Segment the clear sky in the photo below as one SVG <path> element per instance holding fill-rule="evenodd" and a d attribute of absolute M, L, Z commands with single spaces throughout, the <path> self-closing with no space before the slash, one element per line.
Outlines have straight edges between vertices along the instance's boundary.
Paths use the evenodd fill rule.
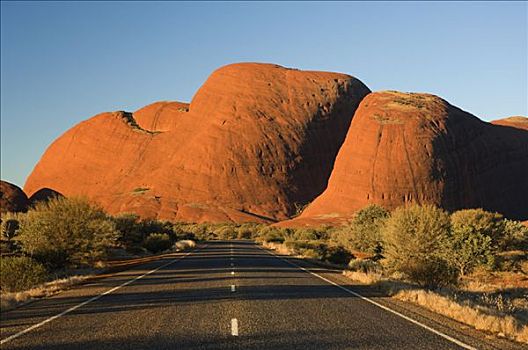
<path fill-rule="evenodd" d="M 360 79 L 373 91 L 386 89 L 434 93 L 485 120 L 528 114 L 527 89 L 528 71 L 527 2 L 453 2 L 431 3 L 409 2 L 300 2 L 278 3 L 264 2 L 196 3 L 174 2 L 1 2 L 1 178 L 21 186 L 49 144 L 73 125 L 103 111 L 125 110 L 132 111 L 157 100 L 190 101 L 196 90 L 213 70 L 225 64 L 246 61 L 269 62 L 302 69 L 337 71 L 350 74 Z"/>

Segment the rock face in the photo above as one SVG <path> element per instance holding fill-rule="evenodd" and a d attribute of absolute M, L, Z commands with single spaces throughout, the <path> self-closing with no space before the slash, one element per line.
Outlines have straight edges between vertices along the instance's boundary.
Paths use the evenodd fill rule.
<path fill-rule="evenodd" d="M 198 91 L 190 104 L 175 102 L 156 102 L 133 113 L 117 112 L 100 114 L 75 126 L 55 141 L 46 151 L 25 184 L 25 193 L 32 194 L 45 186 L 67 196 L 84 195 L 95 200 L 112 213 L 134 212 L 144 217 L 191 221 L 251 221 L 284 219 L 293 213 L 297 204 L 311 201 L 325 189 L 338 151 L 344 139 L 354 112 L 362 98 L 370 92 L 359 80 L 344 74 L 293 70 L 270 64 L 247 63 L 230 65 L 215 71 Z"/>
<path fill-rule="evenodd" d="M 354 212 L 374 202 L 389 209 L 408 203 L 432 203 L 449 210 L 478 207 L 503 213 L 507 217 L 526 220 L 528 216 L 528 131 L 521 129 L 486 123 L 435 96 L 426 94 L 408 94 L 388 91 L 369 94 L 361 103 L 355 114 L 344 143 L 338 154 L 328 187 L 298 218 L 280 224 L 284 226 L 318 225 L 343 221 L 350 218 Z"/>
<path fill-rule="evenodd" d="M 30 198 L 29 199 L 29 205 L 32 206 L 39 202 L 46 201 L 46 202 L 50 200 L 51 199 L 58 197 L 63 197 L 61 193 L 58 192 L 48 188 L 41 188 L 41 189 L 32 194 Z"/>
<path fill-rule="evenodd" d="M 26 211 L 28 206 L 28 199 L 25 193 L 17 186 L 8 182 L 4 181 L 0 181 L 0 213 L 9 212 L 15 212 Z"/>

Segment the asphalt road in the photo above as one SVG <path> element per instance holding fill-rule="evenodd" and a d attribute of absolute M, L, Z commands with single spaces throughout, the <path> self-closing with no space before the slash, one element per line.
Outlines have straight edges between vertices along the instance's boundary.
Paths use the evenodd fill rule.
<path fill-rule="evenodd" d="M 228 241 L 224 242 L 210 242 L 187 254 L 175 254 L 69 290 L 50 298 L 40 300 L 1 314 L 1 349 L 279 349 L 461 349 L 466 348 L 489 349 L 521 349 L 520 345 L 504 340 L 494 340 L 457 323 L 404 303 L 384 297 L 366 287 L 355 285 L 335 271 L 315 266 L 295 258 L 279 257 L 249 241 Z"/>

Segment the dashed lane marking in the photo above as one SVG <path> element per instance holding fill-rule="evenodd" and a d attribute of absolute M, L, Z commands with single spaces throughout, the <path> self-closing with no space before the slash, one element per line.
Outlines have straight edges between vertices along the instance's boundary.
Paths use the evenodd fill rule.
<path fill-rule="evenodd" d="M 231 332 L 232 336 L 237 336 L 239 335 L 238 324 L 238 320 L 236 318 L 232 318 L 234 319 L 231 319 Z"/>

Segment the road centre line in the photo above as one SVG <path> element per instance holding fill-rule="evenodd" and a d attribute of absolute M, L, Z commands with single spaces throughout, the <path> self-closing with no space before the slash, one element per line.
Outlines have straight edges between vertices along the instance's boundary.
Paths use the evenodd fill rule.
<path fill-rule="evenodd" d="M 236 289 L 235 285 L 231 285 L 231 292 L 235 292 L 236 290 Z"/>
<path fill-rule="evenodd" d="M 232 318 L 234 319 L 231 319 L 231 332 L 232 336 L 237 336 L 239 335 L 238 330 L 238 322 L 236 318 Z"/>
<path fill-rule="evenodd" d="M 293 266 L 298 268 L 305 272 L 310 274 L 342 290 L 359 298 L 384 310 L 394 314 L 439 336 L 440 336 L 449 341 L 456 344 L 463 348 L 470 350 L 477 350 L 476 348 L 469 345 L 463 342 L 437 330 L 426 325 L 416 320 L 377 302 L 360 294 L 353 291 L 318 274 L 296 264 L 280 256 L 273 252 L 263 248 L 258 247 L 263 250 L 269 254 L 278 258 Z"/>
<path fill-rule="evenodd" d="M 60 313 L 46 319 L 45 320 L 25 329 L 8 337 L 4 339 L 0 340 L 0 345 L 4 344 L 25 334 L 44 325 L 69 313 L 81 307 L 99 299 L 104 296 L 114 292 L 117 290 L 130 284 L 161 269 L 179 261 L 186 257 L 194 251 L 190 251 L 185 254 L 162 265 L 137 277 L 136 277 L 106 291 L 68 309 Z M 199 249 L 203 249 L 204 247 Z"/>

